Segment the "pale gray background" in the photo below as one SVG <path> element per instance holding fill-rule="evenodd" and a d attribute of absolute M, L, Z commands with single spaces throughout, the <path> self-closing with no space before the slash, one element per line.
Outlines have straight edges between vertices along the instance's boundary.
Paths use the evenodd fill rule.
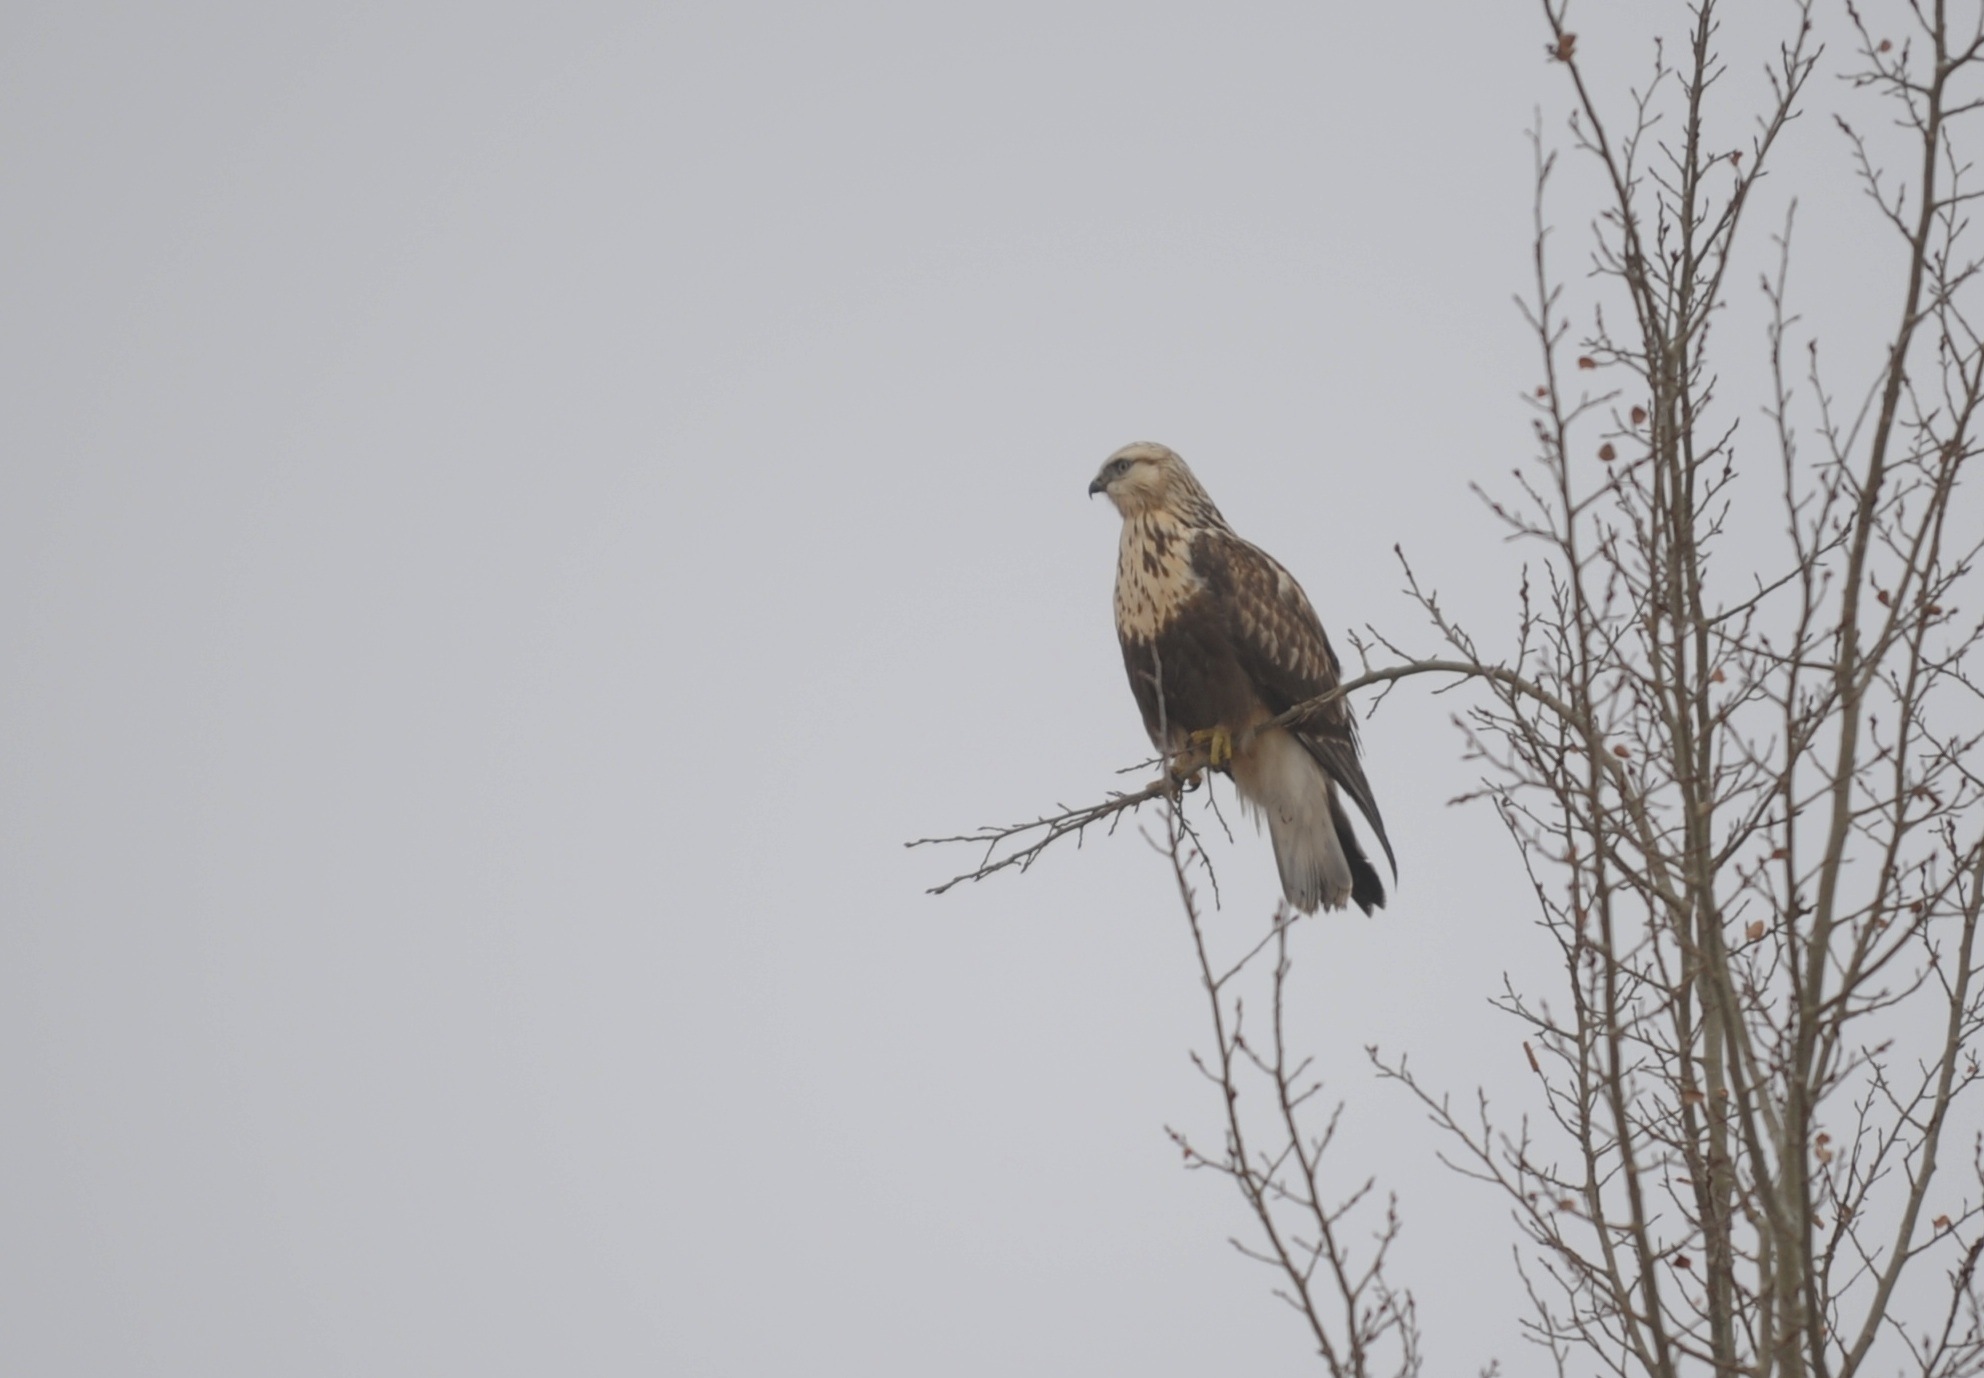
<path fill-rule="evenodd" d="M 1390 549 L 1402 541 L 1459 609 L 1490 618 L 1513 560 L 1465 490 L 1522 460 L 1533 365 L 1511 298 L 1527 272 L 1529 118 L 1562 97 L 1530 5 L 109 5 L 9 5 L 0 50 L 0 633 L 0 1372 L 28 1374 L 1293 1374 L 1310 1369 L 1299 1329 L 1222 1240 L 1246 1222 L 1219 1183 L 1182 1173 L 1163 1124 L 1211 1129 L 1214 1106 L 1186 1063 L 1203 1010 L 1163 868 L 1131 832 L 938 901 L 921 893 L 968 858 L 902 850 L 902 840 L 1098 796 L 1145 748 L 1108 623 L 1116 518 L 1083 490 L 1103 455 L 1141 437 L 1185 452 L 1237 526 L 1297 572 L 1330 624 L 1417 634 Z M 1518 1033 L 1484 1008 L 1501 972 L 1539 959 L 1515 864 L 1487 811 L 1443 807 L 1471 778 L 1442 699 L 1400 692 L 1366 731 L 1370 771 L 1399 845 L 1403 884 L 1382 918 L 1327 917 L 1305 930 L 1310 1030 L 1351 1109 L 1344 1173 L 1381 1163 L 1407 1197 L 1400 1272 L 1419 1289 L 1434 1373 L 1525 1365 L 1499 1206 L 1443 1173 L 1411 1107 L 1368 1075 L 1362 1045 L 1408 1051 L 1442 1084 L 1523 1087 Z M 1221 849 L 1227 927 L 1264 925 L 1276 893 L 1265 841 Z"/>

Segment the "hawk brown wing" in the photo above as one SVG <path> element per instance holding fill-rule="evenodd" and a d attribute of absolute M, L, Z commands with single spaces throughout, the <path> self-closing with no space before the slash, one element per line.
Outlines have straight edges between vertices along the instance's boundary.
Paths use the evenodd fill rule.
<path fill-rule="evenodd" d="M 1265 707 L 1276 716 L 1341 684 L 1341 666 L 1302 587 L 1270 555 L 1227 531 L 1200 532 L 1193 546 L 1193 565 L 1218 608 L 1236 659 Z M 1340 698 L 1295 721 L 1288 729 L 1355 804 L 1377 837 L 1396 877 L 1396 862 L 1381 815 L 1359 759 L 1355 724 L 1348 702 Z"/>

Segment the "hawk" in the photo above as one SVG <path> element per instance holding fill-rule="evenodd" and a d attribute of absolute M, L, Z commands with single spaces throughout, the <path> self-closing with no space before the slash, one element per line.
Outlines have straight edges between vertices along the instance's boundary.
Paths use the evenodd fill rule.
<path fill-rule="evenodd" d="M 1307 597 L 1281 564 L 1234 533 L 1181 457 L 1163 445 L 1136 442 L 1107 459 L 1088 491 L 1106 494 L 1123 518 L 1114 599 L 1115 621 L 1131 685 L 1152 741 L 1169 758 L 1200 745 L 1212 767 L 1228 771 L 1244 804 L 1267 823 L 1287 903 L 1304 913 L 1354 902 L 1367 914 L 1386 903 L 1383 883 L 1352 829 L 1341 796 L 1352 799 L 1381 844 L 1396 879 L 1396 864 L 1381 816 L 1359 760 L 1354 720 L 1341 698 L 1285 726 L 1268 725 L 1282 713 L 1339 685 L 1341 666 Z"/>

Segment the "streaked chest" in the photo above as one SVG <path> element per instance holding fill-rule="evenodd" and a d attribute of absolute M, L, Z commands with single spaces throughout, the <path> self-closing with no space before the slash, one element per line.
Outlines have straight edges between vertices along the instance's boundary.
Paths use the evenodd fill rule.
<path fill-rule="evenodd" d="M 1192 568 L 1191 549 L 1192 531 L 1173 520 L 1149 514 L 1126 520 L 1121 533 L 1114 605 L 1116 625 L 1121 637 L 1145 640 L 1154 638 L 1204 587 L 1204 581 Z"/>

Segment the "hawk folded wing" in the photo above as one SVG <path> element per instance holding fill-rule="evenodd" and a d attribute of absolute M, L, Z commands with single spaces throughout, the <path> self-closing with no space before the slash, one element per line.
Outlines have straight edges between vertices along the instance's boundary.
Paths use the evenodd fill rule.
<path fill-rule="evenodd" d="M 1227 531 L 1206 531 L 1193 542 L 1193 562 L 1230 629 L 1235 656 L 1273 718 L 1336 689 L 1342 681 L 1340 663 L 1305 592 L 1277 561 L 1250 543 Z M 1353 800 L 1379 841 L 1396 876 L 1396 861 L 1378 806 L 1361 764 L 1355 722 L 1347 700 L 1339 698 L 1296 719 L 1288 729 L 1333 780 Z"/>

